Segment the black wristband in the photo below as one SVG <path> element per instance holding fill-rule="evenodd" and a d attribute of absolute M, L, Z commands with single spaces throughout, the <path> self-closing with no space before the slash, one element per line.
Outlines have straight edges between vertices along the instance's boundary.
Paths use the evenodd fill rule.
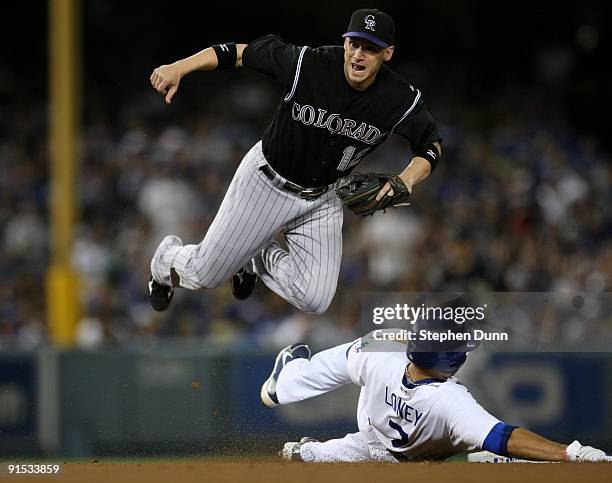
<path fill-rule="evenodd" d="M 218 62 L 217 69 L 228 69 L 236 67 L 237 53 L 237 49 L 235 43 L 225 43 L 223 44 L 216 44 L 212 46 L 217 56 Z"/>
<path fill-rule="evenodd" d="M 414 156 L 425 158 L 430 164 L 432 173 L 435 168 L 437 164 L 440 157 L 440 153 L 437 147 L 432 143 L 418 148 L 414 153 Z"/>

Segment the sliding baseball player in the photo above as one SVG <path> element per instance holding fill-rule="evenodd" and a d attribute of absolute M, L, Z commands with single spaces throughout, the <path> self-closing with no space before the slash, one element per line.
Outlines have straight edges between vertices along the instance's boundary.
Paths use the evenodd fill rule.
<path fill-rule="evenodd" d="M 280 352 L 271 375 L 261 388 L 262 402 L 269 407 L 301 401 L 330 391 L 345 384 L 354 383 L 361 387 L 357 413 L 358 432 L 324 442 L 309 438 L 286 443 L 281 452 L 282 459 L 310 462 L 360 462 L 373 461 L 392 462 L 429 459 L 440 460 L 464 452 L 487 451 L 478 455 L 477 461 L 510 461 L 510 457 L 533 461 L 611 461 L 610 457 L 600 450 L 575 441 L 569 445 L 554 442 L 525 429 L 507 424 L 486 411 L 454 375 L 467 359 L 466 347 L 459 351 L 419 352 L 418 344 L 409 343 L 408 347 L 398 342 L 380 342 L 371 334 L 355 341 L 323 351 L 311 357 L 310 349 L 305 344 L 293 344 Z"/>

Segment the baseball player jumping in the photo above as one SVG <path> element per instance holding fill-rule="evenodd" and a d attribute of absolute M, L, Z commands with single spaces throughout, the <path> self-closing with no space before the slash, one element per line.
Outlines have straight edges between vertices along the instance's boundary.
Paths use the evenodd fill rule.
<path fill-rule="evenodd" d="M 383 64 L 393 56 L 395 27 L 390 16 L 378 10 L 362 9 L 353 12 L 342 46 L 300 47 L 286 43 L 278 36 L 264 36 L 247 45 L 230 43 L 215 45 L 192 56 L 155 69 L 150 78 L 151 84 L 169 103 L 177 92 L 182 77 L 194 71 L 246 67 L 274 77 L 282 84 L 284 94 L 273 119 L 261 139 L 243 158 L 214 220 L 201 243 L 184 245 L 180 238 L 171 234 L 163 239 L 152 257 L 149 290 L 152 306 L 159 311 L 168 309 L 175 286 L 195 290 L 216 287 L 231 278 L 232 290 L 236 299 L 245 299 L 251 295 L 258 277 L 274 292 L 305 312 L 322 313 L 329 307 L 336 289 L 342 250 L 343 205 L 333 188 L 336 181 L 349 175 L 356 165 L 394 133 L 409 140 L 413 154 L 407 167 L 398 176 L 376 176 L 374 198 L 366 209 L 353 210 L 360 214 L 370 214 L 377 209 L 401 204 L 412 191 L 412 187 L 430 175 L 441 154 L 441 137 L 419 90 Z M 282 249 L 274 238 L 283 234 L 289 250 Z M 342 188 L 351 192 L 355 183 L 345 183 Z"/>
<path fill-rule="evenodd" d="M 486 411 L 454 375 L 466 360 L 466 351 L 419 352 L 416 344 L 406 346 L 396 342 L 385 342 L 384 352 L 372 333 L 355 341 L 323 351 L 311 357 L 310 349 L 304 344 L 295 344 L 282 350 L 277 357 L 272 373 L 261 389 L 261 401 L 269 407 L 296 402 L 325 393 L 345 384 L 353 383 L 361 387 L 357 412 L 358 432 L 324 442 L 306 437 L 297 442 L 287 442 L 280 453 L 283 459 L 310 462 L 360 462 L 373 461 L 396 462 L 427 459 L 440 460 L 463 452 L 486 451 L 473 454 L 473 461 L 509 461 L 511 457 L 532 461 L 612 461 L 603 451 L 574 442 L 568 446 L 551 441 L 527 430 L 506 424 Z M 376 352 L 370 347 L 377 343 Z"/>

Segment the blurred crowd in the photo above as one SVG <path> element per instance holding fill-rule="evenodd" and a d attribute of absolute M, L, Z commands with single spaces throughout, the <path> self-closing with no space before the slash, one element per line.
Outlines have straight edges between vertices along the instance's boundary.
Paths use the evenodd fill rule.
<path fill-rule="evenodd" d="M 282 346 L 300 339 L 321 346 L 344 342 L 358 335 L 362 293 L 381 291 L 409 292 L 440 291 L 606 292 L 612 289 L 611 196 L 612 162 L 595 138 L 572 130 L 560 106 L 550 106 L 536 88 L 521 99 L 501 92 L 494 102 L 468 103 L 432 86 L 420 85 L 444 135 L 444 156 L 433 176 L 414 189 L 412 206 L 361 219 L 346 211 L 343 232 L 344 252 L 336 297 L 327 313 L 316 317 L 301 313 L 260 284 L 248 301 L 236 302 L 228 286 L 198 293 L 179 290 L 169 312 L 157 313 L 150 308 L 147 290 L 150 256 L 165 233 L 179 234 L 186 243 L 196 243 L 205 235 L 240 159 L 260 137 L 281 95 L 276 88 L 263 80 L 220 74 L 198 77 L 198 93 L 209 92 L 206 102 L 181 100 L 181 91 L 170 108 L 151 89 L 110 115 L 99 106 L 89 114 L 83 130 L 78 184 L 79 214 L 72 260 L 79 277 L 82 314 L 76 331 L 81 347 L 185 339 L 231 345 Z M 44 344 L 49 338 L 45 320 L 45 277 L 49 256 L 47 212 L 49 189 L 45 107 L 16 103 L 3 108 L 0 127 L 0 340 L 25 346 Z M 357 168 L 362 171 L 401 171 L 410 157 L 407 143 L 400 138 L 390 140 Z"/>

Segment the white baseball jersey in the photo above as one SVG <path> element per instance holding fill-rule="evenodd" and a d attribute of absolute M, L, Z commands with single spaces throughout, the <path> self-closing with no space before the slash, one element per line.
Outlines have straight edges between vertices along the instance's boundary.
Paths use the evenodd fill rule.
<path fill-rule="evenodd" d="M 310 359 L 297 359 L 287 364 L 280 373 L 276 388 L 276 394 L 280 404 L 287 404 L 317 396 L 351 382 L 361 386 L 357 415 L 359 433 L 349 434 L 342 438 L 323 442 L 305 443 L 300 450 L 304 461 L 326 462 L 397 461 L 397 455 L 412 459 L 441 459 L 466 451 L 481 449 L 484 441 L 491 430 L 500 421 L 479 405 L 457 378 L 445 380 L 432 379 L 419 381 L 415 384 L 405 378 L 405 370 L 409 361 L 405 354 L 405 345 L 395 342 L 375 342 L 377 351 L 385 348 L 386 352 L 372 352 L 371 339 L 367 337 L 317 353 Z"/>
<path fill-rule="evenodd" d="M 359 401 L 357 418 L 360 431 L 367 439 L 375 438 L 390 451 L 402 453 L 410 459 L 419 458 L 444 458 L 461 452 L 479 449 L 492 428 L 500 421 L 480 406 L 458 379 L 453 377 L 445 381 L 437 379 L 428 379 L 415 384 L 406 379 L 405 372 L 408 361 L 404 351 L 406 347 L 399 343 L 396 352 L 369 352 L 365 350 L 360 339 L 350 347 L 347 353 L 347 370 L 352 382 L 362 387 Z"/>

